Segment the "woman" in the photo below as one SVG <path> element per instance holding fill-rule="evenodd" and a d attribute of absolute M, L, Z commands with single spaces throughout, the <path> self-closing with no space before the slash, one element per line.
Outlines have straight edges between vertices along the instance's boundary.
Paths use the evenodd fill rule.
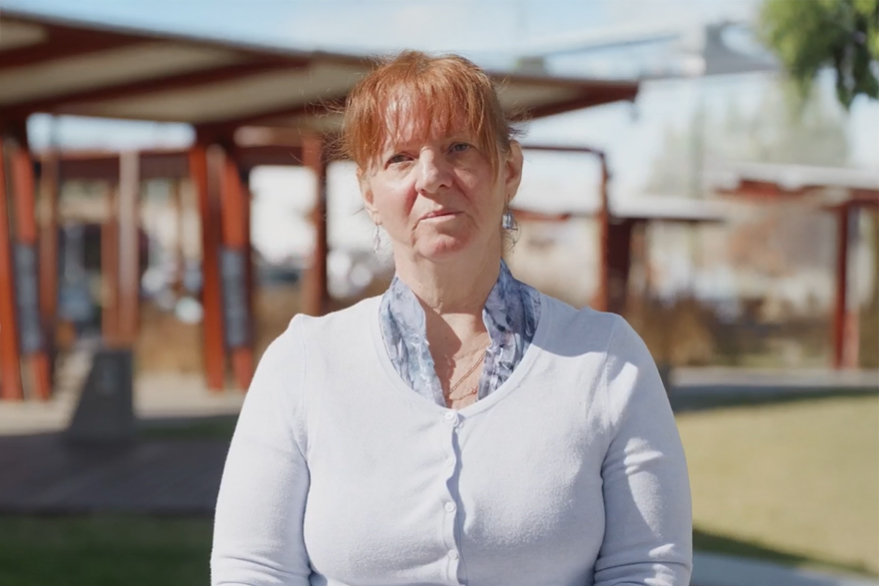
<path fill-rule="evenodd" d="M 686 586 L 691 569 L 691 513 L 684 455 L 658 373 L 642 341 L 620 317 L 587 309 L 578 311 L 515 280 L 501 259 L 509 204 L 519 185 L 523 160 L 487 75 L 470 62 L 457 56 L 435 58 L 411 51 L 382 64 L 351 91 L 346 112 L 343 140 L 357 171 L 366 211 L 390 238 L 397 271 L 387 293 L 321 318 L 298 316 L 265 353 L 255 376 L 233 438 L 217 504 L 212 569 L 214 585 L 388 585 L 467 584 L 471 586 L 627 585 Z"/>

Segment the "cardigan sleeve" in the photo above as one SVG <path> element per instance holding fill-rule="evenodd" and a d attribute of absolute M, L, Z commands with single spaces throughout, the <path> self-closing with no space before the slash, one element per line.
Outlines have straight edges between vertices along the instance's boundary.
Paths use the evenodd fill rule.
<path fill-rule="evenodd" d="M 692 567 L 692 517 L 689 484 L 684 453 L 669 403 L 655 364 L 642 340 L 622 318 L 617 318 L 608 348 L 605 375 L 606 398 L 610 443 L 602 465 L 603 492 L 605 507 L 605 534 L 595 568 L 595 586 L 688 586 Z"/>
<path fill-rule="evenodd" d="M 308 586 L 310 567 L 303 539 L 303 516 L 309 484 L 309 473 L 295 426 L 301 407 L 295 395 L 302 395 L 301 383 L 304 373 L 305 356 L 297 317 L 287 331 L 274 341 L 265 352 L 255 373 L 237 423 L 224 469 L 216 508 L 211 563 L 211 585 L 216 586 Z"/>

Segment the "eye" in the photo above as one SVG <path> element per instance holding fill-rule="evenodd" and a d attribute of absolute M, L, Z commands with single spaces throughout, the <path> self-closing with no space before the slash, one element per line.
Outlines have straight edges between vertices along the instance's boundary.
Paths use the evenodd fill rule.
<path fill-rule="evenodd" d="M 389 165 L 393 165 L 403 163 L 409 160 L 410 156 L 400 153 L 393 155 L 387 159 L 386 164 Z"/>
<path fill-rule="evenodd" d="M 458 143 L 454 143 L 450 146 L 449 151 L 459 153 L 464 152 L 472 148 L 471 144 L 465 143 L 460 142 Z"/>

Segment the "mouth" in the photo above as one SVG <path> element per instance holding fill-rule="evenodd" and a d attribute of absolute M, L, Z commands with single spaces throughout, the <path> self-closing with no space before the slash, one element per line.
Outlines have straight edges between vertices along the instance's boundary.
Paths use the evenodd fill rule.
<path fill-rule="evenodd" d="M 444 210 L 440 210 L 438 211 L 430 212 L 422 217 L 422 220 L 435 220 L 457 216 L 460 212 L 456 211 Z"/>

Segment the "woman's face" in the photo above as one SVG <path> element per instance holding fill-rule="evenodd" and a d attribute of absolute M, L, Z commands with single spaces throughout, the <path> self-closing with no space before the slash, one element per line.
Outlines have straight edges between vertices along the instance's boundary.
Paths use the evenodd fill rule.
<path fill-rule="evenodd" d="M 365 206 L 373 221 L 384 228 L 390 237 L 395 253 L 401 252 L 436 261 L 444 261 L 467 251 L 484 251 L 487 246 L 496 246 L 500 254 L 501 220 L 505 204 L 510 201 L 518 189 L 522 165 L 521 147 L 514 143 L 509 153 L 502 153 L 496 173 L 492 171 L 489 156 L 478 147 L 475 135 L 468 130 L 432 131 L 425 137 L 423 132 L 417 132 L 413 123 L 393 134 L 398 138 L 387 140 L 384 148 L 366 169 L 358 171 Z"/>

